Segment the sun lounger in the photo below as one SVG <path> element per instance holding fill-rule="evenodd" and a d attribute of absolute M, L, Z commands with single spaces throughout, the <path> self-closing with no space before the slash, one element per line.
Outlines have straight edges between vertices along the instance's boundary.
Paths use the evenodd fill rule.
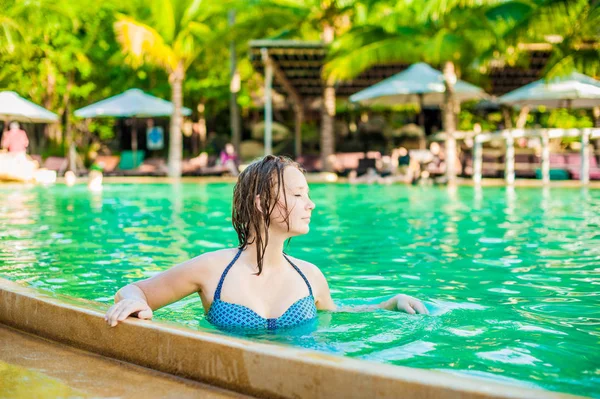
<path fill-rule="evenodd" d="M 118 168 L 121 170 L 129 170 L 134 169 L 138 167 L 143 163 L 145 156 L 145 151 L 141 150 L 136 151 L 122 151 Z"/>
<path fill-rule="evenodd" d="M 151 158 L 146 160 L 140 165 L 137 168 L 123 171 L 121 173 L 126 176 L 166 176 L 168 173 L 168 168 L 166 163 L 164 159 L 158 158 Z"/>
<path fill-rule="evenodd" d="M 310 173 L 319 171 L 322 169 L 321 160 L 319 155 L 302 155 L 298 157 L 297 156 L 296 160 L 306 171 Z"/>
<path fill-rule="evenodd" d="M 120 160 L 120 156 L 108 155 L 100 155 L 96 157 L 96 158 L 94 163 L 100 166 L 104 175 L 114 175 L 116 169 L 119 164 Z"/>
<path fill-rule="evenodd" d="M 43 164 L 43 168 L 54 171 L 60 176 L 64 175 L 64 174 L 68 167 L 68 162 L 67 158 L 61 157 L 57 157 L 51 156 L 46 159 Z"/>

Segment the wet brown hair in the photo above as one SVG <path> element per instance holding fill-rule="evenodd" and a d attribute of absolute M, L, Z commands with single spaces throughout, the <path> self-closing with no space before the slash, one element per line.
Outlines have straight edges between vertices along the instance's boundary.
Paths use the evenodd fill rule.
<path fill-rule="evenodd" d="M 239 249 L 244 249 L 250 244 L 256 243 L 258 275 L 262 272 L 264 255 L 268 242 L 268 229 L 270 225 L 271 216 L 280 199 L 280 189 L 282 189 L 285 208 L 284 219 L 289 231 L 289 213 L 283 178 L 284 169 L 289 166 L 295 167 L 303 173 L 305 172 L 299 164 L 287 157 L 268 155 L 251 163 L 240 175 L 234 189 L 232 213 L 232 220 L 233 226 L 237 233 L 239 242 Z M 255 203 L 256 195 L 260 195 L 260 211 Z"/>

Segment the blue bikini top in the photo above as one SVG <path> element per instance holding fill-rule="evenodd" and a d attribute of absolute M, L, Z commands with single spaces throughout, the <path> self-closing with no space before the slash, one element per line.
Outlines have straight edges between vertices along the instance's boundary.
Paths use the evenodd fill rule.
<path fill-rule="evenodd" d="M 272 330 L 284 328 L 294 327 L 314 319 L 317 315 L 317 311 L 313 294 L 310 284 L 305 276 L 295 264 L 284 254 L 287 261 L 291 264 L 304 280 L 308 288 L 309 295 L 300 299 L 290 306 L 280 317 L 274 318 L 264 318 L 248 307 L 241 305 L 227 302 L 220 300 L 221 292 L 224 280 L 227 274 L 242 252 L 241 248 L 234 258 L 225 269 L 221 277 L 215 292 L 214 298 L 206 317 L 210 323 L 220 328 L 227 329 L 262 330 L 260 329 Z"/>

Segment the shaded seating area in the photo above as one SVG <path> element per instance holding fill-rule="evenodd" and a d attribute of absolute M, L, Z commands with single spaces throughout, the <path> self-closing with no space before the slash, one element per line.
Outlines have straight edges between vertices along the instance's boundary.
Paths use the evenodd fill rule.
<path fill-rule="evenodd" d="M 182 176 L 221 176 L 230 174 L 230 170 L 226 166 L 219 164 L 217 156 L 210 156 L 204 152 L 194 158 L 184 159 L 182 162 Z"/>
<path fill-rule="evenodd" d="M 120 160 L 120 156 L 110 155 L 100 155 L 96 157 L 95 163 L 102 168 L 103 174 L 107 175 L 111 175 L 115 174 L 115 171 L 119 164 Z"/>
<path fill-rule="evenodd" d="M 167 176 L 167 168 L 166 161 L 161 158 L 153 158 L 145 159 L 145 151 L 139 150 L 134 153 L 133 151 L 123 151 L 120 156 L 114 155 L 104 155 L 96 157 L 95 164 L 101 167 L 104 175 L 109 176 Z"/>
<path fill-rule="evenodd" d="M 550 154 L 550 160 L 551 180 L 552 178 L 552 172 L 556 170 L 562 170 L 568 173 L 569 177 L 576 180 L 581 180 L 581 153 L 556 153 L 554 154 Z M 600 169 L 598 166 L 598 161 L 596 155 L 592 154 L 589 158 L 589 176 L 590 180 L 600 180 Z"/>
<path fill-rule="evenodd" d="M 49 156 L 43 163 L 41 167 L 56 172 L 58 176 L 63 176 L 66 171 L 68 167 L 68 159 L 63 157 Z"/>
<path fill-rule="evenodd" d="M 342 176 L 346 176 L 350 171 L 355 170 L 357 171 L 358 175 L 365 173 L 367 169 L 371 167 L 375 168 L 377 161 L 381 159 L 382 155 L 379 151 L 370 151 L 368 152 L 337 153 L 333 155 L 333 165 L 335 173 Z M 319 155 L 301 155 L 295 160 L 308 172 L 320 172 L 322 169 L 322 161 Z"/>

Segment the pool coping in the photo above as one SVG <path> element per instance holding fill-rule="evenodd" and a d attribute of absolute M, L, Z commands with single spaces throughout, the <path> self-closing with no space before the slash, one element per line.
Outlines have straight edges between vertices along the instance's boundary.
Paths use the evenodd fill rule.
<path fill-rule="evenodd" d="M 162 184 L 185 183 L 237 183 L 237 178 L 229 176 L 219 177 L 180 177 L 182 178 L 131 176 L 109 176 L 104 178 L 104 182 L 108 184 Z M 600 181 L 591 181 L 584 185 L 578 180 L 571 180 L 551 181 L 545 184 L 542 180 L 536 179 L 516 179 L 512 187 L 584 188 L 593 189 L 600 189 Z M 472 178 L 459 178 L 455 181 L 457 186 L 488 187 L 510 187 L 503 178 L 485 178 L 479 183 L 475 183 Z M 348 184 L 349 180 L 344 177 L 333 176 L 333 174 L 324 172 L 326 173 L 306 173 L 308 183 L 344 184 Z M 397 182 L 392 185 L 412 185 L 409 183 Z M 58 178 L 57 183 L 64 183 L 64 178 Z M 366 185 L 366 183 L 359 183 L 355 185 Z M 87 181 L 84 177 L 81 181 Z"/>
<path fill-rule="evenodd" d="M 389 365 L 331 355 L 310 350 L 280 345 L 263 343 L 175 326 L 168 323 L 130 318 L 114 328 L 109 327 L 104 320 L 103 305 L 95 302 L 51 295 L 0 277 L 0 323 L 5 325 L 84 350 L 178 376 L 249 395 L 268 398 L 329 398 L 333 397 L 356 398 L 450 398 L 471 399 L 512 398 L 576 399 L 580 396 L 510 385 L 436 371 Z"/>
<path fill-rule="evenodd" d="M 162 398 L 169 399 L 253 399 L 253 397 L 182 378 L 79 349 L 0 324 L 0 398 L 17 398 L 54 399 L 58 398 L 135 399 Z"/>

